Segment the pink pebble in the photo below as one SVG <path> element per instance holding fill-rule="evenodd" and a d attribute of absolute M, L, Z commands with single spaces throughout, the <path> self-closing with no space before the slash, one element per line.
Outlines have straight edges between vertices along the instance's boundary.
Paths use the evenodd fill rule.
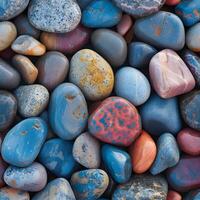
<path fill-rule="evenodd" d="M 121 35 L 123 36 L 129 31 L 133 24 L 132 18 L 128 15 L 127 16 L 126 14 L 122 16 L 121 20 L 117 26 L 117 32 Z"/>

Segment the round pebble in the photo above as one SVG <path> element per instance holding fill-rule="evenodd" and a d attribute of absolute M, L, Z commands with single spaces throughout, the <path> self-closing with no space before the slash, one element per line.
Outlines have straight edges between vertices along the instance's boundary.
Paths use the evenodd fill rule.
<path fill-rule="evenodd" d="M 182 197 L 178 192 L 171 190 L 168 191 L 167 200 L 182 200 Z"/>

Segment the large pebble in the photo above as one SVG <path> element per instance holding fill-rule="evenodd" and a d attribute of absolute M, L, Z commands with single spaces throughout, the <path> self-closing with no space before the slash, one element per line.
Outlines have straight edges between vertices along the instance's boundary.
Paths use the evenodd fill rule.
<path fill-rule="evenodd" d="M 200 189 L 195 190 L 191 191 L 187 194 L 186 195 L 184 199 L 185 200 L 199 200 L 200 198 Z"/>
<path fill-rule="evenodd" d="M 182 122 L 181 117 L 179 112 L 179 108 L 177 98 L 163 99 L 158 96 L 154 94 L 152 94 L 152 95 L 149 99 L 145 104 L 141 106 L 140 112 L 142 121 L 143 128 L 151 134 L 159 136 L 160 135 L 164 133 L 169 132 L 173 134 L 175 134 L 179 132 L 182 126 Z"/>
<path fill-rule="evenodd" d="M 151 166 L 156 158 L 157 148 L 155 143 L 151 136 L 146 132 L 144 131 L 142 131 L 141 135 L 137 138 L 135 142 L 131 145 L 129 151 L 131 156 L 132 164 L 133 171 L 138 174 L 146 172 Z"/>
<path fill-rule="evenodd" d="M 81 11 L 76 1 L 72 0 L 54 0 L 49 2 L 48 0 L 35 0 L 30 2 L 28 12 L 28 17 L 31 24 L 38 29 L 41 30 L 49 32 L 57 32 L 62 33 L 69 32 L 76 28 L 76 27 L 79 23 L 81 18 Z"/>
<path fill-rule="evenodd" d="M 35 84 L 31 85 L 25 85 L 18 87 L 15 91 L 15 95 L 17 99 L 18 103 L 18 110 L 20 114 L 24 117 L 33 117 L 37 116 L 44 111 L 47 105 L 48 105 L 49 97 L 49 93 L 47 89 L 43 86 L 38 84 Z"/>
<path fill-rule="evenodd" d="M 109 180 L 108 175 L 103 170 L 99 169 L 91 169 L 89 170 L 85 170 L 74 173 L 71 178 L 71 185 L 77 199 L 80 200 L 95 200 L 99 198 L 104 192 L 108 186 Z"/>
<path fill-rule="evenodd" d="M 152 199 L 158 200 L 156 199 L 162 200 L 166 200 L 167 195 L 168 187 L 166 180 L 162 177 L 161 176 L 141 175 L 136 175 L 128 182 L 124 184 L 118 186 L 116 190 L 114 192 L 112 198 L 112 200 L 121 200 L 128 199 L 133 200 L 131 199 L 138 200 L 154 200 Z"/>
<path fill-rule="evenodd" d="M 140 135 L 141 131 L 141 123 L 139 114 L 136 108 L 131 103 L 124 99 L 119 97 L 109 97 L 101 103 L 99 107 L 93 112 L 89 119 L 88 126 L 89 132 L 94 136 L 104 142 L 116 145 L 124 146 L 128 146 Z"/>
<path fill-rule="evenodd" d="M 163 133 L 159 138 L 157 142 L 157 153 L 156 158 L 150 170 L 150 172 L 154 175 L 158 174 L 162 172 L 168 168 L 175 166 L 179 161 L 180 157 L 179 150 L 176 140 L 172 134 L 168 133 Z"/>
<path fill-rule="evenodd" d="M 89 49 L 83 49 L 74 54 L 73 56 L 70 63 L 70 67 L 69 80 L 80 88 L 84 94 L 87 99 L 92 100 L 94 101 L 103 99 L 108 96 L 109 96 L 112 91 L 114 84 L 114 75 L 111 66 L 98 54 L 96 52 Z"/>
<path fill-rule="evenodd" d="M 169 185 L 175 190 L 178 191 L 182 192 L 186 192 L 190 190 L 195 189 L 200 187 L 200 170 L 199 172 L 200 164 L 200 157 L 195 157 L 185 156 L 187 157 L 182 157 L 177 165 L 167 170 L 167 177 Z"/>
<path fill-rule="evenodd" d="M 21 168 L 12 166 L 9 166 L 6 170 L 4 174 L 4 180 L 6 183 L 8 185 L 13 188 L 19 189 L 21 190 L 34 192 L 42 190 L 45 186 L 47 182 L 47 173 L 44 167 L 39 163 L 36 163 L 36 162 L 25 168 Z"/>
<path fill-rule="evenodd" d="M 49 140 L 46 142 L 45 142 L 40 152 L 39 157 L 40 162 L 51 172 L 55 174 L 58 177 L 70 177 L 72 173 L 75 169 L 76 165 L 76 163 L 72 155 L 72 153 L 73 143 L 70 141 L 65 141 L 61 139 L 57 138 Z"/>
<path fill-rule="evenodd" d="M 32 199 L 33 200 L 76 200 L 76 199 L 69 183 L 66 179 L 62 178 L 58 178 L 49 182 L 46 187 L 42 191 L 37 193 Z"/>
<path fill-rule="evenodd" d="M 83 95 L 81 91 L 78 87 L 71 83 L 64 83 L 60 85 L 52 92 L 49 108 L 49 118 L 51 126 L 54 131 L 57 135 L 63 139 L 67 140 L 71 140 L 77 137 L 85 128 L 87 122 L 88 114 L 87 104 Z"/>
<path fill-rule="evenodd" d="M 115 91 L 117 95 L 130 101 L 133 105 L 138 106 L 146 102 L 148 99 L 150 95 L 151 91 L 151 87 L 148 80 L 143 73 L 136 69 L 131 67 L 124 67 L 117 71 L 117 72 L 115 76 Z"/>
<path fill-rule="evenodd" d="M 99 141 L 86 132 L 86 133 L 81 134 L 79 137 L 77 137 L 73 145 L 73 156 L 75 160 L 83 166 L 87 168 L 99 168 L 100 166 L 101 157 L 100 156 L 100 145 Z"/>
<path fill-rule="evenodd" d="M 137 37 L 141 40 L 147 43 L 157 47 L 160 48 L 167 48 L 177 50 L 179 50 L 183 48 L 185 43 L 185 32 L 183 24 L 179 17 L 172 13 L 167 12 L 163 11 L 161 11 L 157 13 L 148 17 L 140 19 L 137 20 L 134 27 L 134 31 Z M 171 31 L 166 31 L 169 30 Z"/>
<path fill-rule="evenodd" d="M 0 3 L 0 21 L 4 20 L 8 20 L 13 18 L 23 12 L 28 5 L 29 1 L 30 0 L 1 0 Z"/>
<path fill-rule="evenodd" d="M 41 85 L 45 86 L 48 90 L 53 90 L 53 89 L 64 81 L 67 75 L 69 67 L 69 62 L 66 56 L 59 52 L 55 51 L 50 51 L 52 52 L 47 52 L 46 54 L 39 58 L 36 64 L 36 66 L 38 70 L 38 81 Z"/>
<path fill-rule="evenodd" d="M 195 80 L 190 71 L 186 65 L 176 52 L 168 49 L 164 49 L 166 50 L 163 50 L 158 53 L 151 59 L 149 67 L 149 71 L 152 84 L 155 90 L 158 94 L 160 96 L 163 98 L 169 98 L 183 94 L 188 92 L 192 90 L 195 86 Z"/>
<path fill-rule="evenodd" d="M 10 127 L 10 126 L 13 122 L 17 112 L 17 103 L 16 99 L 12 94 L 12 93 L 2 90 L 0 90 L 0 131 L 4 131 L 6 129 Z"/>
<path fill-rule="evenodd" d="M 2 156 L 5 161 L 10 164 L 13 165 L 20 167 L 25 167 L 31 164 L 36 158 L 46 138 L 48 130 L 47 131 L 47 126 L 45 122 L 39 118 L 30 118 L 22 121 L 12 128 L 6 135 L 3 141 L 1 151 Z"/>
<path fill-rule="evenodd" d="M 125 39 L 119 34 L 111 30 L 107 29 L 99 29 L 95 31 L 94 31 L 91 38 L 91 42 L 96 51 L 101 55 L 114 67 L 118 67 L 122 65 L 125 61 L 127 56 L 127 45 Z M 116 49 L 115 50 L 115 51 L 112 50 Z"/>
<path fill-rule="evenodd" d="M 102 160 L 104 165 L 108 172 L 112 177 L 115 182 L 119 183 L 123 183 L 127 182 L 130 178 L 132 173 L 131 159 L 128 153 L 125 151 L 121 149 L 111 145 L 105 144 L 102 148 Z"/>
<path fill-rule="evenodd" d="M 122 13 L 120 9 L 114 5 L 112 1 L 108 0 L 95 0 L 90 2 L 88 6 L 84 9 L 83 8 L 82 19 L 82 24 L 88 27 L 95 28 L 103 28 L 115 26 L 117 24 L 118 24 L 121 18 Z"/>

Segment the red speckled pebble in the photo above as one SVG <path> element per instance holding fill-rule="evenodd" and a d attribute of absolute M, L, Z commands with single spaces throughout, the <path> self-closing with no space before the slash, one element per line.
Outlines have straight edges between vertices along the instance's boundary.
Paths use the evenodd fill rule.
<path fill-rule="evenodd" d="M 181 196 L 178 192 L 171 190 L 168 191 L 167 200 L 182 200 L 182 197 Z"/>
<path fill-rule="evenodd" d="M 103 101 L 100 106 L 96 109 L 90 117 L 88 127 L 91 134 L 100 140 L 109 143 L 122 146 L 128 146 L 140 135 L 141 131 L 141 124 L 140 117 L 136 108 L 130 103 L 126 100 L 122 98 L 118 97 L 110 97 Z"/>

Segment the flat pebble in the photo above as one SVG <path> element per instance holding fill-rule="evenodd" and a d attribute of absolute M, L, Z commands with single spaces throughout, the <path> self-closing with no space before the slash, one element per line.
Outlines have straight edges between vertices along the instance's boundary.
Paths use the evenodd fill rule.
<path fill-rule="evenodd" d="M 182 197 L 178 192 L 171 190 L 168 191 L 167 200 L 182 200 Z M 190 198 L 190 200 L 191 200 L 191 199 Z"/>
<path fill-rule="evenodd" d="M 90 134 L 86 132 L 77 137 L 73 145 L 73 156 L 76 161 L 83 166 L 87 168 L 99 168 L 100 166 L 101 157 L 100 156 L 100 144 L 98 140 L 90 135 Z"/>
<path fill-rule="evenodd" d="M 194 190 L 190 192 L 185 196 L 184 200 L 199 200 L 200 198 L 200 189 L 196 189 L 198 190 Z"/>
<path fill-rule="evenodd" d="M 24 117 L 33 117 L 37 116 L 44 111 L 48 104 L 49 98 L 49 93 L 47 89 L 43 86 L 38 84 L 35 84 L 31 85 L 23 85 L 19 87 L 15 90 L 15 95 L 18 102 L 18 110 L 20 114 Z"/>
<path fill-rule="evenodd" d="M 117 32 L 121 35 L 123 36 L 126 35 L 126 34 L 131 28 L 133 24 L 133 20 L 132 20 L 131 16 L 130 16 L 126 14 L 124 14 L 121 18 L 120 22 L 117 24 Z"/>

